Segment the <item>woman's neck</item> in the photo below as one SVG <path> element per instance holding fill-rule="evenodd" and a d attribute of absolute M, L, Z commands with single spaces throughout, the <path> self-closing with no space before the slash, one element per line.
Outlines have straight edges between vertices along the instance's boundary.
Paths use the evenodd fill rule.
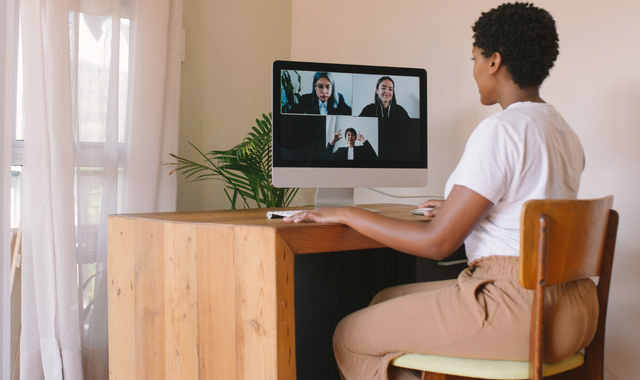
<path fill-rule="evenodd" d="M 518 86 L 514 84 L 514 86 L 510 86 L 502 91 L 500 94 L 500 98 L 498 102 L 503 109 L 505 109 L 512 104 L 520 102 L 524 102 L 545 103 L 545 102 L 540 96 L 539 91 L 539 87 L 528 87 L 523 89 Z"/>

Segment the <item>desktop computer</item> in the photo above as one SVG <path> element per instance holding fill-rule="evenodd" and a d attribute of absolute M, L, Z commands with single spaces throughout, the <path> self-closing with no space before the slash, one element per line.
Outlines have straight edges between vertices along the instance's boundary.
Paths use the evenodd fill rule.
<path fill-rule="evenodd" d="M 278 187 L 317 188 L 316 207 L 354 205 L 353 189 L 373 187 L 424 187 L 427 183 L 427 74 L 425 69 L 309 62 L 277 61 L 273 63 L 273 184 Z"/>

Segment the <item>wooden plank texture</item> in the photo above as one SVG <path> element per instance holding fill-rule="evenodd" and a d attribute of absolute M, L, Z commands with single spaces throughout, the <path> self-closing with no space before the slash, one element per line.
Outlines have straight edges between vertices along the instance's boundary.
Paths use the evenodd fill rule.
<path fill-rule="evenodd" d="M 135 325 L 135 352 L 136 356 L 135 379 L 165 379 L 165 354 L 164 350 L 165 334 L 164 273 L 163 263 L 164 247 L 164 226 L 160 222 L 139 220 L 134 225 L 135 239 L 133 243 L 134 249 Z"/>
<path fill-rule="evenodd" d="M 135 372 L 136 347 L 134 306 L 135 302 L 134 265 L 134 220 L 129 218 L 115 217 L 110 217 L 108 229 L 109 240 L 108 249 L 108 317 L 109 339 L 109 371 L 111 380 L 130 380 Z"/>
<path fill-rule="evenodd" d="M 200 364 L 200 379 L 221 379 L 236 380 L 236 352 L 235 291 L 235 277 L 233 263 L 234 239 L 227 226 L 199 224 L 197 228 L 197 244 L 196 253 L 198 284 L 198 319 Z"/>
<path fill-rule="evenodd" d="M 197 379 L 199 370 L 198 347 L 198 322 L 197 295 L 198 283 L 197 279 L 196 242 L 196 226 L 191 224 L 166 223 L 164 229 L 164 245 L 165 307 L 166 312 L 165 325 L 165 380 Z"/>
<path fill-rule="evenodd" d="M 236 297 L 236 319 L 237 347 L 238 379 L 270 379 L 275 380 L 277 356 L 276 279 L 276 261 L 274 256 L 275 234 L 273 230 L 264 228 L 258 228 L 247 226 L 234 226 L 232 230 L 235 238 L 235 254 L 234 261 Z"/>

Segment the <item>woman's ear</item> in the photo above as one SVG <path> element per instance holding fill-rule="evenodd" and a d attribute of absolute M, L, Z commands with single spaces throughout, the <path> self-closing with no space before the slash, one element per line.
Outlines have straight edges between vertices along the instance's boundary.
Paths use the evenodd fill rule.
<path fill-rule="evenodd" d="M 492 74 L 496 73 L 500 69 L 502 60 L 501 54 L 498 52 L 494 52 L 496 53 L 493 53 L 490 59 L 490 64 L 489 73 Z"/>

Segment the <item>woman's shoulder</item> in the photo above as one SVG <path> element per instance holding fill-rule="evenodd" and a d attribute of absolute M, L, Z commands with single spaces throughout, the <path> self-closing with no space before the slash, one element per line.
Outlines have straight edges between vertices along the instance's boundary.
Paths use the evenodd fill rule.
<path fill-rule="evenodd" d="M 363 108 L 359 116 L 363 116 L 368 117 L 376 116 L 375 112 L 376 108 L 376 106 L 374 103 L 370 103 L 372 104 L 369 104 Z"/>
<path fill-rule="evenodd" d="M 555 108 L 551 105 L 546 103 L 530 102 L 518 102 L 508 106 L 504 110 L 497 112 L 487 118 L 489 119 L 493 118 L 504 123 L 520 123 L 530 121 L 535 121 L 542 118 L 554 117 L 553 118 L 560 116 Z"/>
<path fill-rule="evenodd" d="M 312 94 L 311 93 L 307 93 L 300 96 L 300 102 L 311 102 L 312 98 Z"/>
<path fill-rule="evenodd" d="M 351 115 L 352 111 L 351 106 L 349 106 L 345 100 L 344 96 L 340 93 L 337 94 L 338 99 L 338 103 L 336 109 L 338 113 L 338 114 L 345 115 Z"/>
<path fill-rule="evenodd" d="M 338 103 L 342 105 L 348 105 L 342 93 L 337 93 Z"/>
<path fill-rule="evenodd" d="M 543 135 L 548 134 L 549 126 L 559 123 L 563 124 L 561 116 L 556 112 L 554 107 L 545 103 L 536 103 L 526 102 L 524 103 L 515 103 L 502 110 L 490 115 L 481 121 L 472 132 L 468 140 L 468 144 L 477 144 L 481 145 L 494 144 L 501 140 L 500 146 L 513 145 L 520 145 L 528 139 L 539 140 Z"/>
<path fill-rule="evenodd" d="M 408 112 L 399 104 L 396 103 L 393 107 L 392 106 L 391 112 L 396 114 L 399 117 L 405 118 L 409 118 Z M 393 109 L 394 107 L 395 109 L 395 110 Z"/>

